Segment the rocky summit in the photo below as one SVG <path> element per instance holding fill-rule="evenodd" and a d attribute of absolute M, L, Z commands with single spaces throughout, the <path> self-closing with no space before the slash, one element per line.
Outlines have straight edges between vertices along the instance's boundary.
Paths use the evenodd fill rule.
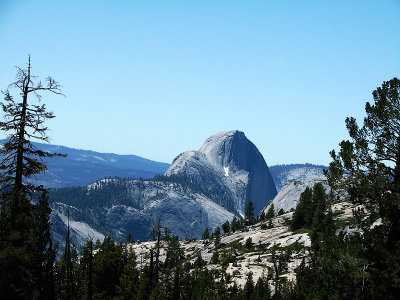
<path fill-rule="evenodd" d="M 267 165 L 263 157 L 254 144 L 246 138 L 245 134 L 237 130 L 225 132 L 220 132 L 208 138 L 198 151 L 190 151 L 183 153 L 177 157 L 167 171 L 165 175 L 184 175 L 213 191 L 230 196 L 227 201 L 221 205 L 231 210 L 235 213 L 243 216 L 248 202 L 252 201 L 257 215 L 266 204 L 274 198 L 277 193 L 276 187 Z"/>
<path fill-rule="evenodd" d="M 159 218 L 172 234 L 184 238 L 200 238 L 206 226 L 212 231 L 226 221 L 231 221 L 235 215 L 239 217 L 244 215 L 246 206 L 249 201 L 253 202 L 256 215 L 276 194 L 276 188 L 265 160 L 254 144 L 247 139 L 243 132 L 235 130 L 216 134 L 207 139 L 199 151 L 187 151 L 178 156 L 163 176 L 159 176 L 146 180 L 122 179 L 103 179 L 87 186 L 56 189 L 51 192 L 52 222 L 57 225 L 53 227 L 53 237 L 58 237 L 57 241 L 62 245 L 65 228 L 62 224 L 67 222 L 66 214 L 68 210 L 71 218 L 70 224 L 72 233 L 76 236 L 75 244 L 81 244 L 90 236 L 100 237 L 108 235 L 117 240 L 123 240 L 127 233 L 132 233 L 135 239 L 146 240 L 150 238 L 150 231 Z"/>

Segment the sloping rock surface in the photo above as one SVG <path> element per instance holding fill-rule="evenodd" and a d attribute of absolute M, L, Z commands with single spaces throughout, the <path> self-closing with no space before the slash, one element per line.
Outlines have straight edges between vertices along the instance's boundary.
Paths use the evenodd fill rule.
<path fill-rule="evenodd" d="M 204 186 L 214 193 L 226 196 L 220 204 L 238 214 L 243 215 L 248 202 L 252 201 L 257 214 L 277 193 L 275 185 L 264 158 L 253 143 L 247 139 L 244 133 L 236 130 L 218 133 L 208 138 L 198 151 L 190 151 L 183 153 L 177 157 L 166 172 L 166 176 L 175 175 L 184 175 Z"/>

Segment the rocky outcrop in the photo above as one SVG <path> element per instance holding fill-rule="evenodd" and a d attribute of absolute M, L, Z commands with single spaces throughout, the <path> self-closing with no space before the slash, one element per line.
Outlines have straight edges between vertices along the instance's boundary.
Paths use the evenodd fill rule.
<path fill-rule="evenodd" d="M 277 193 L 275 185 L 264 158 L 253 143 L 247 139 L 244 133 L 236 130 L 218 133 L 208 138 L 198 151 L 190 151 L 183 153 L 176 158 L 165 174 L 166 176 L 177 175 L 185 175 L 203 186 L 208 188 L 212 193 L 224 196 L 223 201 L 226 203 L 218 203 L 228 209 L 233 210 L 237 214 L 243 215 L 248 202 L 252 201 L 255 208 L 255 213 L 258 213 Z"/>
<path fill-rule="evenodd" d="M 85 187 L 81 187 L 56 190 L 51 193 L 52 201 L 57 201 L 59 196 L 58 192 L 77 196 L 81 198 L 74 206 L 59 202 L 53 202 L 52 207 L 53 211 L 51 216 L 53 241 L 58 242 L 62 249 L 65 242 L 65 238 L 67 219 L 67 210 L 70 214 L 70 224 L 73 242 L 81 246 L 88 238 L 103 239 L 106 234 L 119 241 L 123 240 L 129 232 L 137 239 L 142 241 L 150 239 L 150 230 L 157 222 L 159 218 L 172 234 L 184 238 L 200 238 L 206 226 L 212 231 L 226 221 L 233 218 L 234 214 L 205 196 L 197 193 L 190 193 L 177 184 L 167 183 L 160 181 L 149 181 L 118 179 L 103 179 Z M 112 191 L 110 199 L 105 202 L 100 202 L 100 195 Z"/>
<path fill-rule="evenodd" d="M 282 209 L 287 212 L 296 207 L 299 201 L 301 193 L 303 193 L 307 187 L 312 188 L 317 183 L 322 182 L 326 190 L 329 191 L 329 188 L 326 182 L 325 176 L 321 178 L 312 178 L 300 179 L 289 182 L 286 183 L 276 196 L 271 202 L 267 204 L 263 210 L 266 214 L 271 205 L 274 204 L 275 213 Z"/>

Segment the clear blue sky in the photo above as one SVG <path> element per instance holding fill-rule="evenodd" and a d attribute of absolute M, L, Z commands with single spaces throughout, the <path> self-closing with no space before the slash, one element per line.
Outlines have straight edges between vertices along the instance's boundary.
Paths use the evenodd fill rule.
<path fill-rule="evenodd" d="M 281 163 L 310 163 L 329 164 L 329 151 L 347 136 L 344 120 L 348 115 L 363 119 L 365 102 L 372 99 L 371 92 L 384 81 L 400 75 L 400 1 L 108 1 L 0 1 L 0 89 L 4 90 L 14 78 L 16 66 L 25 66 L 28 53 L 32 56 L 33 72 L 43 78 L 50 75 L 62 84 L 66 98 L 44 95 L 44 101 L 57 117 L 48 123 L 52 143 L 78 148 L 123 154 L 135 154 L 158 161 L 169 162 L 181 152 L 199 148 L 206 138 L 216 132 L 237 129 L 245 132 L 246 136 L 258 147 L 269 165 Z"/>

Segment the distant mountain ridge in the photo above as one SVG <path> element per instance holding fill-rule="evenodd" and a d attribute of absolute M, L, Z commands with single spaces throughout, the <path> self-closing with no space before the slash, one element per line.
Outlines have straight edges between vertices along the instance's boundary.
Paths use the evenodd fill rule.
<path fill-rule="evenodd" d="M 44 160 L 47 165 L 47 171 L 28 180 L 37 185 L 40 184 L 47 188 L 56 188 L 72 186 L 80 186 L 89 184 L 97 180 L 110 176 L 114 177 L 145 178 L 149 178 L 159 174 L 163 174 L 168 168 L 169 164 L 150 160 L 134 155 L 121 155 L 110 153 L 101 153 L 89 150 L 82 150 L 62 146 L 39 143 L 33 143 L 34 146 L 41 150 L 53 153 L 67 154 L 67 157 L 57 157 L 47 158 Z M 0 144 L 2 144 L 6 141 L 1 139 Z"/>
<path fill-rule="evenodd" d="M 328 167 L 323 165 L 316 165 L 308 163 L 304 164 L 289 164 L 275 165 L 268 167 L 274 180 L 277 190 L 280 191 L 286 183 L 291 182 L 295 180 L 301 179 L 316 180 L 324 180 L 325 178 L 323 171 L 328 169 Z"/>

